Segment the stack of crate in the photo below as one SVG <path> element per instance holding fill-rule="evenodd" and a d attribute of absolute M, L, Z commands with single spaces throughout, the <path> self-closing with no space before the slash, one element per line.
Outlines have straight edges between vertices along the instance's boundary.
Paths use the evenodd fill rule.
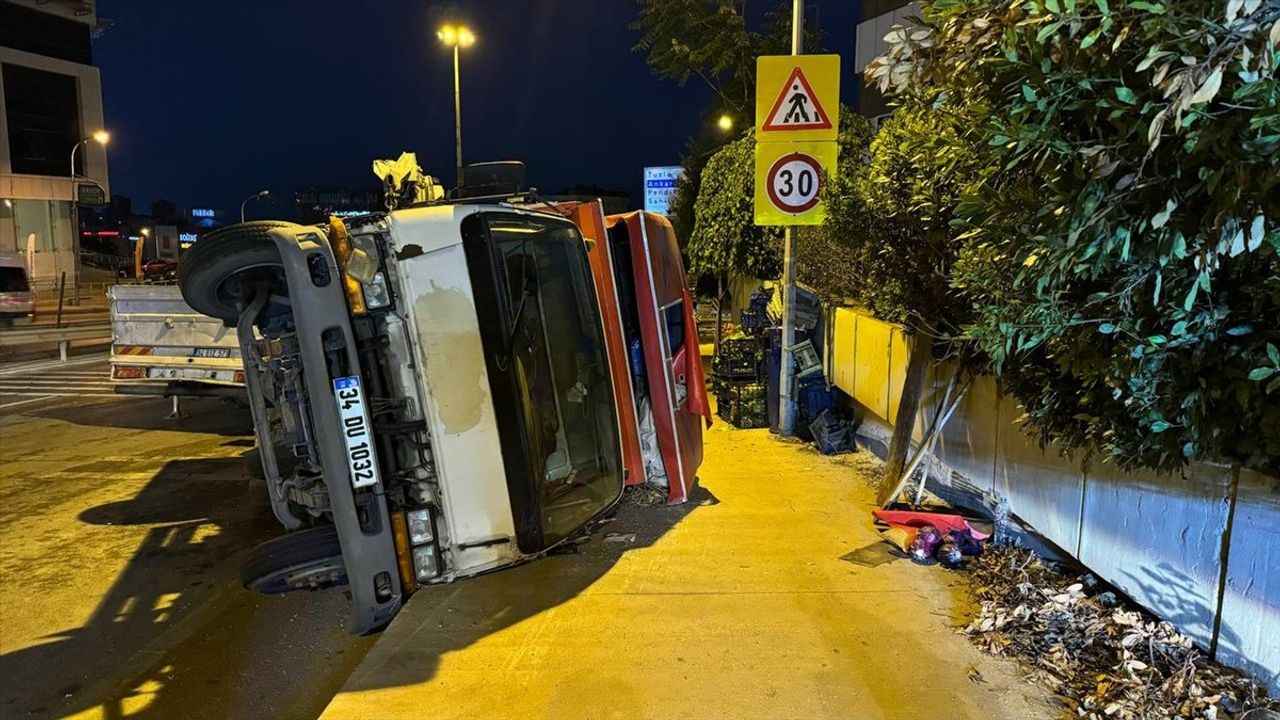
<path fill-rule="evenodd" d="M 767 388 L 762 379 L 762 345 L 759 338 L 744 337 L 726 339 L 722 341 L 719 355 L 715 359 L 713 377 L 713 390 L 717 397 L 718 413 L 722 419 L 739 428 L 756 428 L 768 426 L 767 400 Z"/>

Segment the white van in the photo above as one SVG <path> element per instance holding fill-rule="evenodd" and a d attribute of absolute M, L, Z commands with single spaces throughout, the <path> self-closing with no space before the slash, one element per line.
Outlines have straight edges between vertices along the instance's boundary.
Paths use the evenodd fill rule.
<path fill-rule="evenodd" d="M 21 255 L 14 253 L 0 253 L 0 327 L 7 327 L 14 324 L 31 322 L 35 311 L 36 297 L 31 287 L 28 269 Z"/>

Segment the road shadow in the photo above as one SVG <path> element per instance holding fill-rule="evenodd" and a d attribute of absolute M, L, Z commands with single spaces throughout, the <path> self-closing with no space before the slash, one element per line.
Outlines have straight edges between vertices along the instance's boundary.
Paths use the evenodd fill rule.
<path fill-rule="evenodd" d="M 359 669 L 342 688 L 343 692 L 377 689 L 422 683 L 435 677 L 442 657 L 447 653 L 463 649 L 485 637 L 569 601 L 601 578 L 629 551 L 650 546 L 698 508 L 718 504 L 719 500 L 707 489 L 698 484 L 685 504 L 674 506 L 638 504 L 631 499 L 640 493 L 632 489 L 618 506 L 613 520 L 595 529 L 586 543 L 568 546 L 573 550 L 505 570 L 448 585 L 419 590 L 410 600 Z"/>
<path fill-rule="evenodd" d="M 349 636 L 344 623 L 349 611 L 344 589 L 267 598 L 241 590 L 234 582 L 236 556 L 279 531 L 260 483 L 250 480 L 243 455 L 224 458 L 168 461 L 134 498 L 90 507 L 79 513 L 78 522 L 107 526 L 149 526 L 143 539 L 83 625 L 44 637 L 41 643 L 0 655 L 0 717 L 58 719 L 99 708 L 103 718 L 312 717 L 320 713 L 373 644 L 373 639 Z M 416 593 L 405 609 L 407 622 L 417 622 L 414 610 L 445 612 L 454 623 L 409 652 L 417 659 L 379 679 L 378 687 L 423 681 L 434 675 L 441 655 L 568 600 L 596 581 L 630 549 L 651 545 L 690 512 L 718 500 L 700 487 L 685 506 L 642 506 L 624 499 L 608 522 L 597 526 L 589 541 L 519 567 Z M 33 584 L 56 583 L 59 564 L 79 561 L 70 545 Z M 452 613 L 446 601 L 461 587 L 478 602 Z M 605 540 L 615 533 L 626 541 Z"/>
<path fill-rule="evenodd" d="M 188 432 L 234 436 L 252 435 L 254 431 L 250 410 L 224 398 L 184 398 L 181 402 L 182 418 L 168 418 L 173 403 L 170 399 L 142 396 L 121 396 L 122 400 L 90 404 L 59 405 L 27 411 L 26 415 L 64 421 L 72 424 L 154 431 Z M 119 405 L 121 401 L 132 403 L 129 412 L 122 412 Z"/>
<path fill-rule="evenodd" d="M 226 590 L 227 574 L 218 570 L 241 550 L 272 534 L 274 523 L 259 486 L 249 481 L 243 457 L 174 460 L 166 463 L 134 498 L 86 509 L 77 517 L 79 522 L 98 525 L 149 525 L 144 538 L 83 626 L 47 635 L 40 644 L 11 651 L 0 657 L 0 717 L 62 718 L 101 704 L 105 679 L 125 671 L 130 662 L 144 655 L 157 637 L 174 628 L 210 598 Z M 73 566 L 92 561 L 92 554 L 80 554 L 74 542 L 68 542 L 62 555 L 34 568 L 22 581 L 31 587 L 27 597 L 40 598 L 39 588 L 74 581 Z"/>

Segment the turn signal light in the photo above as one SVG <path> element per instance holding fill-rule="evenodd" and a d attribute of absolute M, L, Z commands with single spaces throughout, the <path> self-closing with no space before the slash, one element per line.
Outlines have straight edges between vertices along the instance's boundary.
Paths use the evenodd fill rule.
<path fill-rule="evenodd" d="M 401 584 L 403 591 L 407 593 L 417 586 L 415 575 L 410 555 L 407 525 L 404 514 L 395 511 L 390 516 L 394 547 Z"/>
<path fill-rule="evenodd" d="M 334 215 L 329 217 L 329 238 L 334 249 L 350 311 L 354 315 L 365 315 L 367 310 L 361 285 L 359 281 L 346 271 L 354 251 L 349 234 L 342 220 Z"/>

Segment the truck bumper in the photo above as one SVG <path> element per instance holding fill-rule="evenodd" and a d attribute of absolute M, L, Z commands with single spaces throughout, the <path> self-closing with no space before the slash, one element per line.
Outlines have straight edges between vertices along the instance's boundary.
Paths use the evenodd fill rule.
<path fill-rule="evenodd" d="M 333 392 L 333 378 L 362 374 L 339 269 L 327 239 L 315 228 L 272 230 L 271 235 L 279 250 L 285 270 L 292 313 L 301 349 L 315 442 L 349 581 L 353 609 L 352 633 L 363 634 L 384 626 L 398 611 L 402 597 L 393 538 L 382 479 L 374 486 L 357 489 L 352 486 L 338 405 Z"/>

